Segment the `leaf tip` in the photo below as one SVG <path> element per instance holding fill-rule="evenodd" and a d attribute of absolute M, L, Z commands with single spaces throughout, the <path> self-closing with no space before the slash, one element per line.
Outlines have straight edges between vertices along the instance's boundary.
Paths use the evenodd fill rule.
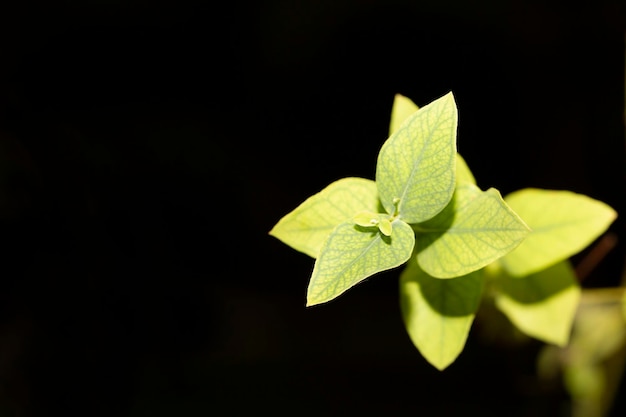
<path fill-rule="evenodd" d="M 439 371 L 443 371 L 452 363 L 445 363 L 443 364 L 431 364 Z"/>
<path fill-rule="evenodd" d="M 313 300 L 309 297 L 307 297 L 305 305 L 306 308 L 308 308 L 316 306 L 322 303 L 323 303 L 323 301 L 319 301 Z"/>
<path fill-rule="evenodd" d="M 455 102 L 455 98 L 454 94 L 452 90 L 448 91 L 444 96 L 445 98 L 451 100 L 453 102 Z"/>

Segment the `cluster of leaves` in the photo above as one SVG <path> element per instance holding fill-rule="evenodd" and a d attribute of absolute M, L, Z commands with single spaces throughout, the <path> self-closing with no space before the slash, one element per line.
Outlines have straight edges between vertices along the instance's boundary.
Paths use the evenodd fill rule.
<path fill-rule="evenodd" d="M 457 152 L 458 113 L 454 95 L 450 92 L 419 109 L 408 97 L 397 94 L 391 111 L 390 134 L 378 154 L 375 180 L 353 177 L 340 179 L 309 198 L 277 222 L 269 234 L 295 249 L 316 259 L 307 290 L 307 307 L 328 302 L 374 274 L 405 265 L 400 275 L 400 304 L 405 326 L 412 341 L 429 363 L 441 371 L 454 362 L 463 349 L 482 298 L 488 295 L 494 299 L 496 307 L 521 331 L 527 335 L 558 346 L 567 345 L 581 292 L 569 259 L 605 232 L 618 215 L 610 206 L 586 196 L 567 191 L 530 188 L 517 191 L 504 197 L 494 188 L 482 191 L 465 161 Z"/>

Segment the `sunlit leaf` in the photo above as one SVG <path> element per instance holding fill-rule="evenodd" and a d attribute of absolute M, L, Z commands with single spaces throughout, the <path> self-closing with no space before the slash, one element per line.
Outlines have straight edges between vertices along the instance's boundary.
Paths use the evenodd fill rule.
<path fill-rule="evenodd" d="M 456 159 L 456 181 L 458 185 L 469 184 L 476 185 L 476 181 L 464 158 L 457 152 Z"/>
<path fill-rule="evenodd" d="M 572 325 L 581 295 L 581 289 L 577 281 L 573 269 L 567 260 L 546 269 L 522 278 L 515 278 L 504 274 L 496 281 L 498 290 L 495 299 L 496 305 L 519 330 L 530 336 L 540 340 L 560 346 L 565 346 L 569 340 Z"/>
<path fill-rule="evenodd" d="M 392 230 L 392 224 L 388 218 L 381 218 L 379 224 L 378 223 L 379 229 L 385 236 L 391 236 Z"/>
<path fill-rule="evenodd" d="M 379 208 L 379 203 L 376 185 L 372 180 L 353 177 L 346 177 L 330 184 L 320 192 L 310 197 L 292 211 L 279 220 L 269 233 L 291 247 L 312 257 L 316 258 L 323 243 L 337 225 L 352 218 L 355 214 L 361 211 L 369 211 L 376 212 Z"/>
<path fill-rule="evenodd" d="M 370 211 L 361 211 L 356 214 L 353 218 L 354 222 L 358 225 L 364 227 L 376 227 L 379 222 L 379 213 L 375 213 Z"/>
<path fill-rule="evenodd" d="M 540 270 L 570 257 L 585 248 L 606 231 L 617 215 L 613 209 L 604 203 L 584 195 L 567 191 L 526 188 L 510 194 L 504 198 L 508 205 L 520 215 L 532 230 L 524 242 L 515 250 L 508 254 L 501 260 L 505 269 L 514 276 L 523 276 Z"/>
<path fill-rule="evenodd" d="M 454 191 L 455 183 L 456 159 L 457 109 L 452 92 L 423 107 L 408 117 L 382 146 L 378 157 L 376 171 L 376 181 L 381 202 L 386 212 L 392 214 L 399 213 L 401 219 L 409 223 L 421 222 L 431 218 L 442 210 L 450 200 Z"/>
<path fill-rule="evenodd" d="M 431 277 L 420 269 L 413 258 L 407 265 L 401 275 L 400 282 L 400 304 L 405 327 L 413 343 L 428 362 L 438 369 L 443 370 L 456 360 L 458 356 L 463 350 L 481 298 L 483 283 L 482 271 L 478 271 L 465 276 L 447 280 L 443 280 Z"/>
<path fill-rule="evenodd" d="M 353 219 L 356 224 L 363 227 L 377 227 L 385 236 L 390 236 L 392 232 L 392 226 L 390 220 L 390 215 L 383 213 L 375 213 L 367 211 L 363 211 L 356 214 Z"/>
<path fill-rule="evenodd" d="M 394 97 L 394 101 L 392 107 L 391 117 L 389 131 L 389 135 L 391 135 L 398 130 L 401 125 L 405 120 L 419 109 L 417 105 L 413 101 L 407 97 L 397 93 Z"/>
<path fill-rule="evenodd" d="M 308 288 L 307 299 L 307 306 L 323 303 L 334 299 L 350 288 L 372 275 L 402 265 L 410 258 L 415 243 L 413 231 L 409 225 L 399 220 L 393 221 L 393 232 L 391 236 L 386 236 L 378 230 L 370 227 L 366 228 L 357 225 L 351 220 L 336 227 L 325 242 L 316 261 Z"/>
<path fill-rule="evenodd" d="M 527 235 L 529 231 L 525 223 L 505 203 L 496 189 L 490 189 L 483 192 L 477 186 L 470 184 L 458 185 L 452 202 L 439 214 L 429 221 L 413 226 L 417 232 L 416 243 L 417 257 L 420 267 L 430 275 L 439 278 L 451 278 L 468 274 L 489 264 L 515 248 Z"/>
<path fill-rule="evenodd" d="M 399 128 L 402 123 L 406 119 L 419 109 L 417 105 L 409 98 L 400 94 L 396 94 L 394 100 L 392 108 L 389 135 L 391 135 Z M 475 179 L 465 160 L 457 153 L 456 175 L 458 184 L 467 183 L 476 184 Z"/>

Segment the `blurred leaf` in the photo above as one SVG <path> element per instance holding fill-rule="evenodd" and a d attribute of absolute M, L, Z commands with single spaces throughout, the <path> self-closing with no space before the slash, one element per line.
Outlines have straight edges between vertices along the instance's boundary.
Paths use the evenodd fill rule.
<path fill-rule="evenodd" d="M 433 278 L 420 269 L 415 259 L 411 259 L 400 276 L 400 304 L 405 326 L 412 341 L 417 348 L 427 361 L 441 371 L 454 362 L 463 349 L 480 302 L 483 284 L 483 277 L 480 271 L 464 276 L 447 280 Z"/>
<path fill-rule="evenodd" d="M 391 135 L 397 131 L 405 120 L 420 108 L 410 99 L 400 94 L 396 94 L 394 97 L 394 101 L 392 107 L 391 117 L 389 129 L 389 135 Z"/>
<path fill-rule="evenodd" d="M 269 233 L 291 247 L 314 258 L 318 256 L 321 247 L 332 231 L 337 225 L 352 218 L 355 214 L 361 211 L 378 211 L 379 203 L 375 181 L 354 177 L 349 177 L 335 181 L 318 193 L 308 198 L 295 209 L 279 220 Z"/>
<path fill-rule="evenodd" d="M 566 260 L 549 268 L 523 278 L 516 278 L 503 274 L 495 283 L 497 290 L 495 301 L 497 306 L 511 321 L 520 330 L 530 336 L 548 343 L 564 346 L 568 343 L 574 318 L 581 294 L 581 290 L 571 266 Z"/>
<path fill-rule="evenodd" d="M 626 323 L 622 311 L 623 288 L 595 288 L 584 290 L 574 324 L 571 341 L 562 362 L 565 387 L 572 398 L 573 408 L 572 415 L 576 417 L 602 417 L 606 415 L 612 404 L 621 382 L 626 358 Z"/>
<path fill-rule="evenodd" d="M 610 289 L 586 289 L 583 294 L 574 326 L 574 331 L 570 349 L 576 356 L 577 361 L 598 363 L 610 357 L 623 347 L 626 342 L 626 322 L 622 314 L 622 306 L 621 302 L 623 289 L 618 288 Z"/>
<path fill-rule="evenodd" d="M 604 203 L 586 196 L 568 191 L 561 191 L 527 188 L 510 194 L 504 198 L 511 208 L 516 211 L 532 230 L 524 242 L 515 250 L 505 256 L 501 263 L 512 276 L 524 276 L 555 264 L 572 256 L 590 244 L 605 231 L 615 219 L 617 215 L 613 209 Z"/>
<path fill-rule="evenodd" d="M 584 398 L 587 401 L 591 401 L 595 403 L 600 402 L 603 393 L 606 388 L 606 379 L 603 371 L 601 367 L 586 363 L 567 367 L 564 372 L 564 380 L 565 386 L 570 395 L 574 398 L 574 401 L 579 401 Z M 594 415 L 600 417 L 601 413 L 595 411 Z M 590 414 L 588 417 L 592 417 Z"/>
<path fill-rule="evenodd" d="M 457 153 L 456 158 L 457 159 L 456 164 L 456 179 L 457 185 L 469 184 L 476 185 L 476 181 L 472 173 L 463 157 Z"/>

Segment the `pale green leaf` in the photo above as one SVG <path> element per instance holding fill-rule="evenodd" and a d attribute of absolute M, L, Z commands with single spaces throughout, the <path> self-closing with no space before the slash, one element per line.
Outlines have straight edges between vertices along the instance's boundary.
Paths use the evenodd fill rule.
<path fill-rule="evenodd" d="M 406 119 L 397 130 L 382 146 L 377 160 L 376 181 L 381 202 L 386 212 L 393 215 L 397 212 L 402 220 L 412 223 L 428 220 L 441 211 L 451 199 L 455 187 L 457 116 L 457 109 L 452 92 L 421 108 Z"/>
<path fill-rule="evenodd" d="M 363 227 L 376 227 L 380 221 L 379 218 L 380 214 L 369 211 L 361 211 L 354 216 L 353 219 L 356 224 Z"/>
<path fill-rule="evenodd" d="M 563 371 L 563 382 L 565 388 L 575 403 L 583 404 L 586 411 L 585 416 L 594 416 L 599 417 L 603 415 L 602 408 L 602 398 L 608 391 L 606 374 L 602 367 L 593 364 L 585 363 L 568 364 Z"/>
<path fill-rule="evenodd" d="M 295 209 L 279 220 L 269 233 L 291 247 L 312 257 L 316 258 L 323 243 L 337 225 L 352 218 L 357 212 L 366 210 L 376 212 L 379 208 L 379 202 L 375 183 L 371 180 L 354 177 L 346 177 L 330 184 L 320 192 L 308 198 Z"/>
<path fill-rule="evenodd" d="M 410 99 L 400 94 L 396 94 L 394 97 L 394 101 L 392 107 L 391 117 L 389 131 L 389 135 L 391 135 L 400 128 L 401 125 L 405 120 L 419 109 L 417 105 Z"/>
<path fill-rule="evenodd" d="M 377 227 L 385 236 L 390 236 L 392 232 L 392 226 L 389 215 L 385 213 L 374 213 L 367 211 L 363 211 L 356 214 L 353 219 L 356 224 L 363 227 Z"/>
<path fill-rule="evenodd" d="M 409 98 L 400 94 L 395 94 L 391 115 L 389 135 L 392 135 L 400 126 L 405 120 L 419 109 L 417 105 Z M 456 176 L 457 180 L 457 184 L 469 183 L 476 184 L 475 179 L 465 160 L 457 152 Z"/>
<path fill-rule="evenodd" d="M 392 224 L 388 218 L 381 218 L 378 227 L 379 225 L 379 230 L 386 236 L 391 236 L 392 230 Z"/>
<path fill-rule="evenodd" d="M 507 206 L 497 190 L 493 188 L 483 192 L 477 186 L 470 184 L 458 185 L 451 203 L 439 214 L 429 221 L 413 226 L 417 232 L 416 242 L 418 263 L 422 269 L 432 276 L 439 278 L 452 278 L 470 273 L 489 264 L 517 247 L 527 235 L 529 230 L 525 223 Z"/>
<path fill-rule="evenodd" d="M 476 181 L 464 158 L 457 152 L 456 159 L 456 179 L 457 185 L 470 184 L 476 185 Z"/>
<path fill-rule="evenodd" d="M 377 229 L 370 227 L 366 228 L 356 225 L 351 221 L 343 223 L 335 228 L 324 244 L 316 261 L 307 292 L 307 306 L 323 303 L 334 299 L 355 285 L 372 275 L 402 265 L 410 258 L 415 242 L 414 232 L 408 224 L 396 219 L 393 223 L 393 232 L 392 236 L 386 236 Z"/>
<path fill-rule="evenodd" d="M 624 289 L 619 287 L 583 289 L 573 328 L 571 338 L 567 348 L 567 354 L 562 362 L 565 387 L 574 401 L 585 406 L 577 415 L 584 416 L 605 416 L 615 399 L 615 394 L 624 370 L 623 365 L 626 352 L 626 328 L 619 301 Z"/>
<path fill-rule="evenodd" d="M 626 342 L 626 323 L 622 313 L 621 296 L 620 292 L 624 289 L 617 287 L 611 288 L 595 288 L 583 290 L 573 327 L 572 337 L 569 346 L 576 354 L 575 361 L 598 364 L 610 358 L 622 350 Z"/>
<path fill-rule="evenodd" d="M 413 258 L 407 265 L 401 275 L 400 282 L 400 304 L 404 323 L 411 340 L 426 360 L 438 369 L 442 370 L 451 364 L 463 350 L 481 298 L 483 283 L 482 271 L 477 271 L 465 276 L 447 280 L 443 280 L 431 277 L 420 269 Z"/>
<path fill-rule="evenodd" d="M 568 261 L 563 261 L 548 268 L 520 279 L 504 274 L 496 281 L 497 291 L 495 298 L 496 305 L 519 330 L 530 336 L 545 342 L 564 347 L 569 341 L 572 325 L 581 295 L 581 289 L 577 281 L 573 270 Z"/>
<path fill-rule="evenodd" d="M 606 231 L 617 215 L 613 209 L 604 203 L 581 194 L 567 191 L 526 188 L 507 195 L 505 200 L 533 230 L 524 242 L 515 250 L 505 256 L 501 261 L 504 267 L 511 275 L 522 276 L 535 272 L 566 259 L 579 252 Z"/>

